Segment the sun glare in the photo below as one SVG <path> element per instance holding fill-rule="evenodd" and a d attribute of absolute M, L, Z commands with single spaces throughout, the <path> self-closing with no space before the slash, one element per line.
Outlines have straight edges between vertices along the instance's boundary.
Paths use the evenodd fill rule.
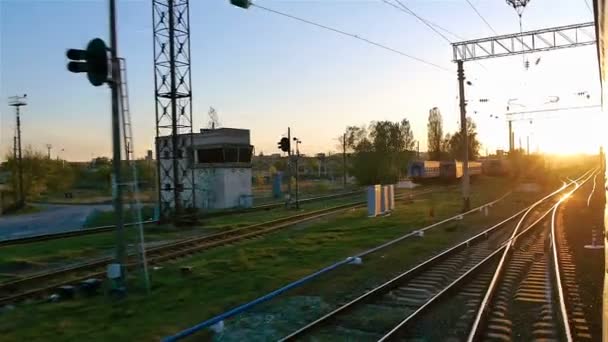
<path fill-rule="evenodd" d="M 601 115 L 597 114 L 585 114 L 583 115 L 571 114 L 569 115 L 528 123 L 529 127 L 519 127 L 519 133 L 520 139 L 516 137 L 515 146 L 527 149 L 529 145 L 530 152 L 537 152 L 553 154 L 568 155 L 583 153 L 590 154 L 598 153 L 599 149 L 603 144 L 602 137 L 602 128 L 605 127 L 605 121 Z M 518 133 L 517 128 L 514 132 Z"/>

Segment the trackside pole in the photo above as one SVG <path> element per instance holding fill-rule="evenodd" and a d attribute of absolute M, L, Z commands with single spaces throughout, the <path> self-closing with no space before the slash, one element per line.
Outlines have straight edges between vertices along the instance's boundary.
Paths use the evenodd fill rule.
<path fill-rule="evenodd" d="M 462 150 L 462 165 L 463 169 L 462 186 L 463 208 L 463 212 L 470 211 L 470 184 L 468 162 L 469 157 L 468 154 L 468 135 L 466 121 L 466 106 L 464 86 L 464 80 L 465 80 L 463 64 L 463 60 L 458 60 L 457 63 L 458 68 L 457 72 L 459 84 L 460 112 L 461 132 L 463 143 Z"/>

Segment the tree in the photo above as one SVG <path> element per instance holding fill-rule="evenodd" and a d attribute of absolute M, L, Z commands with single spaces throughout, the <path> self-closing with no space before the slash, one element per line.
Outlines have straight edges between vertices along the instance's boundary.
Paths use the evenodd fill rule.
<path fill-rule="evenodd" d="M 347 126 L 346 130 L 341 136 L 337 137 L 338 143 L 338 148 L 340 153 L 347 154 L 341 157 L 341 162 L 335 170 L 339 170 L 340 174 L 344 176 L 344 177 L 348 177 L 347 174 L 352 166 L 349 156 L 354 150 L 361 140 L 367 136 L 367 130 L 365 126 Z"/>
<path fill-rule="evenodd" d="M 276 160 L 272 166 L 278 171 L 282 171 L 283 172 L 287 170 L 287 158 L 281 158 L 277 160 Z"/>
<path fill-rule="evenodd" d="M 466 127 L 468 139 L 468 152 L 469 160 L 474 160 L 478 159 L 481 145 L 477 138 L 476 125 L 472 119 L 469 116 L 466 120 Z M 448 149 L 450 157 L 454 159 L 462 160 L 463 142 L 461 131 L 459 130 L 450 137 L 449 142 L 449 149 Z"/>
<path fill-rule="evenodd" d="M 395 183 L 407 168 L 407 164 L 412 155 L 412 150 L 415 144 L 409 120 L 405 119 L 400 122 L 380 121 L 370 123 L 367 134 L 359 134 L 355 140 L 357 141 L 354 147 L 353 164 L 352 173 L 361 185 L 381 184 Z"/>
<path fill-rule="evenodd" d="M 405 119 L 404 118 L 401 122 L 401 134 L 403 139 L 404 145 L 404 149 L 407 151 L 413 151 L 415 147 L 415 142 L 413 133 L 409 120 Z"/>
<path fill-rule="evenodd" d="M 440 111 L 437 107 L 433 107 L 429 112 L 427 127 L 427 149 L 429 153 L 429 158 L 432 160 L 441 160 L 442 144 L 443 136 L 442 117 Z"/>
<path fill-rule="evenodd" d="M 107 157 L 103 157 L 103 156 L 101 157 L 97 157 L 92 160 L 93 167 L 94 166 L 111 166 L 111 160 Z"/>
<path fill-rule="evenodd" d="M 451 148 L 450 147 L 452 136 L 450 133 L 446 133 L 445 137 L 443 138 L 441 148 L 442 152 L 441 155 L 441 159 L 449 158 L 453 158 L 453 157 L 450 152 Z"/>
<path fill-rule="evenodd" d="M 39 196 L 40 194 L 48 192 L 62 192 L 72 187 L 75 179 L 75 171 L 71 165 L 62 160 L 57 160 L 49 159 L 46 153 L 34 150 L 30 145 L 23 150 L 22 162 L 23 168 L 23 188 L 26 199 Z M 9 182 L 12 191 L 16 193 L 19 188 L 19 181 L 18 164 L 11 152 L 6 157 L 6 168 L 10 171 Z"/>
<path fill-rule="evenodd" d="M 305 167 L 308 171 L 309 175 L 317 175 L 318 173 L 319 168 L 320 164 L 319 160 L 315 157 L 310 157 L 306 158 L 303 158 L 304 163 L 302 164 L 305 164 Z"/>
<path fill-rule="evenodd" d="M 143 159 L 137 159 L 135 163 L 139 186 L 143 189 L 151 189 L 157 186 L 156 181 L 156 164 L 150 161 Z M 131 172 L 130 167 L 125 165 L 125 169 L 129 172 Z M 127 175 L 125 179 L 130 179 L 132 175 Z"/>
<path fill-rule="evenodd" d="M 346 145 L 346 152 L 348 153 L 352 152 L 362 139 L 364 139 L 367 135 L 367 130 L 365 126 L 347 126 L 345 132 L 340 136 L 337 139 L 339 143 L 338 146 L 340 152 L 344 151 L 344 145 Z"/>

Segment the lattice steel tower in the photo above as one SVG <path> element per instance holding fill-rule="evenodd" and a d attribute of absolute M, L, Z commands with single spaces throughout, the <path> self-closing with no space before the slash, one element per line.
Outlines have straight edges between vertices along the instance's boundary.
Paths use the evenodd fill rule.
<path fill-rule="evenodd" d="M 193 162 L 192 137 L 192 101 L 190 63 L 190 45 L 189 0 L 153 0 L 153 19 L 155 88 L 157 173 L 159 194 L 160 214 L 164 218 L 183 213 L 183 208 L 195 208 L 194 183 L 194 171 L 188 166 Z M 164 139 L 160 137 L 170 137 Z"/>

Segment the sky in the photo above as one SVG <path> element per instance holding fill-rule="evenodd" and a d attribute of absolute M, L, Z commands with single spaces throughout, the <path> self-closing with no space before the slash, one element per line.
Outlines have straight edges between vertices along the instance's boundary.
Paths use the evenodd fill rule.
<path fill-rule="evenodd" d="M 250 129 L 256 153 L 276 153 L 278 139 L 290 126 L 293 134 L 302 140 L 301 152 L 311 154 L 337 150 L 337 139 L 348 125 L 365 125 L 372 121 L 409 119 L 422 151 L 426 149 L 426 125 L 429 108 L 438 107 L 442 112 L 445 132 L 456 131 L 459 121 L 456 70 L 450 44 L 414 18 L 378 0 L 257 0 L 258 4 L 358 35 L 438 65 L 447 70 L 436 68 L 363 42 L 252 7 L 246 10 L 231 6 L 228 0 L 192 0 L 190 5 L 193 106 L 194 130 L 206 127 L 209 120 L 207 113 L 210 105 L 217 109 L 221 126 Z M 27 93 L 28 106 L 22 108 L 23 144 L 43 151 L 51 143 L 53 156 L 82 161 L 111 153 L 110 91 L 106 86 L 92 87 L 84 75 L 67 72 L 65 52 L 67 48 L 84 48 L 90 39 L 98 37 L 108 41 L 108 21 L 107 0 L 0 0 L 0 153 L 5 154 L 11 149 L 15 123 L 13 108 L 8 106 L 8 96 Z M 472 85 L 467 87 L 468 113 L 477 124 L 483 152 L 506 147 L 508 142 L 505 108 L 507 101 L 514 98 L 528 110 L 549 108 L 544 103 L 549 96 L 560 96 L 562 106 L 598 105 L 600 92 L 595 46 L 528 55 L 530 61 L 541 57 L 541 62 L 525 71 L 521 56 L 466 63 L 465 72 Z M 118 53 L 126 59 L 136 155 L 143 156 L 152 146 L 155 133 L 151 0 L 118 0 Z M 597 109 L 543 114 L 534 119 L 514 122 L 516 141 L 530 139 L 531 150 L 551 152 L 596 152 L 604 120 Z M 464 0 L 401 0 L 422 17 L 437 23 L 460 37 L 445 34 L 452 41 L 485 37 L 494 34 Z M 592 17 L 583 0 L 532 0 L 523 15 L 524 30 L 592 21 Z M 501 0 L 470 0 L 498 34 L 519 32 L 519 24 L 514 10 Z M 575 96 L 578 91 L 589 91 L 590 99 Z M 475 100 L 483 98 L 490 99 L 486 104 Z"/>

